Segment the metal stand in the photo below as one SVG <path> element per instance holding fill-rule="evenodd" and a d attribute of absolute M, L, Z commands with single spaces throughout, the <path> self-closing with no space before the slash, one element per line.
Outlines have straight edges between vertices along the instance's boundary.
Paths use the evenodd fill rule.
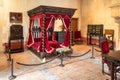
<path fill-rule="evenodd" d="M 63 53 L 61 51 L 60 55 L 61 54 L 60 56 L 61 62 L 60 66 L 64 67 L 63 60 Z"/>
<path fill-rule="evenodd" d="M 9 51 L 9 58 L 6 60 L 11 61 L 11 53 Z"/>
<path fill-rule="evenodd" d="M 10 62 L 11 66 L 11 76 L 7 79 L 12 80 L 16 78 L 16 77 L 17 76 L 13 75 L 13 68 L 14 70 L 13 65 L 13 60 L 12 58 Z"/>
<path fill-rule="evenodd" d="M 98 50 L 94 48 L 94 45 L 96 44 L 92 44 L 92 54 L 91 58 L 94 59 L 95 59 L 94 54 L 94 50 L 98 52 L 103 52 L 100 50 Z"/>
<path fill-rule="evenodd" d="M 94 59 L 95 59 L 94 54 L 94 44 L 92 44 L 92 54 L 91 58 Z"/>

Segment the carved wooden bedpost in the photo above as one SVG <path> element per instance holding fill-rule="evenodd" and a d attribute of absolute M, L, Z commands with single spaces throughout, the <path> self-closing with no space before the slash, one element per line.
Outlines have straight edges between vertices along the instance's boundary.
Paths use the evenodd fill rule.
<path fill-rule="evenodd" d="M 42 29 L 42 48 L 41 57 L 44 57 L 45 55 L 45 16 L 43 16 L 43 20 Z"/>
<path fill-rule="evenodd" d="M 70 18 L 70 23 L 69 27 L 70 33 L 70 46 L 69 46 L 71 49 L 72 41 L 72 36 L 71 25 L 71 20 Z"/>

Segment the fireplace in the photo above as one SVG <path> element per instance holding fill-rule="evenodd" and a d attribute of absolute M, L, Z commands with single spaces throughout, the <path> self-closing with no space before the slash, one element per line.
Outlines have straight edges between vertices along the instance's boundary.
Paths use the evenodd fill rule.
<path fill-rule="evenodd" d="M 115 29 L 115 35 L 116 33 L 115 40 L 115 48 L 116 50 L 120 50 L 120 0 L 111 0 L 111 8 L 110 6 L 111 10 L 111 16 L 114 18 L 115 22 L 115 24 L 116 22 L 118 27 Z"/>

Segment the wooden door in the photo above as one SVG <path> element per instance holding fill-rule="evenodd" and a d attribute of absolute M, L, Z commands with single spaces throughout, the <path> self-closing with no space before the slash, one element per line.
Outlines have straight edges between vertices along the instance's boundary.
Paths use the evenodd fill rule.
<path fill-rule="evenodd" d="M 72 33 L 71 38 L 71 44 L 75 43 L 74 42 L 73 39 L 74 41 L 74 31 L 77 31 L 78 29 L 78 18 L 72 18 L 71 23 L 71 29 Z"/>
<path fill-rule="evenodd" d="M 78 29 L 78 18 L 72 18 L 71 25 L 71 31 L 77 31 Z"/>

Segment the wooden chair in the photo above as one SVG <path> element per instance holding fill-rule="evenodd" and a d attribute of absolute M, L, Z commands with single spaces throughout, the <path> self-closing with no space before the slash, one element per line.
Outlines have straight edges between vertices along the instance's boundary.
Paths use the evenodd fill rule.
<path fill-rule="evenodd" d="M 105 29 L 105 34 L 104 34 L 107 39 L 107 42 L 108 40 L 110 50 L 114 50 L 114 30 L 110 29 Z"/>
<path fill-rule="evenodd" d="M 81 36 L 81 31 L 74 31 L 74 37 L 73 35 L 74 39 L 74 43 L 82 43 L 83 41 L 83 40 Z"/>
<path fill-rule="evenodd" d="M 23 26 L 21 25 L 11 25 L 10 28 L 10 33 L 8 45 L 10 54 L 11 53 L 22 52 L 24 51 L 24 43 L 23 30 Z"/>
<path fill-rule="evenodd" d="M 109 44 L 107 40 L 103 39 L 105 40 L 101 41 L 101 48 L 102 54 L 108 54 L 110 50 L 109 48 Z M 105 68 L 104 65 L 107 64 L 108 68 L 109 72 L 110 71 L 110 67 L 111 63 L 104 57 L 102 55 L 102 73 L 105 74 L 103 73 L 110 75 L 110 73 L 105 72 Z M 115 71 L 114 74 L 115 76 L 115 80 L 117 80 L 117 73 L 120 72 L 120 65 L 115 65 L 115 69 L 114 67 Z"/>
<path fill-rule="evenodd" d="M 107 41 L 108 40 L 105 40 L 101 42 L 101 46 L 102 54 L 108 54 L 109 52 L 109 45 Z M 107 61 L 102 55 L 102 73 L 106 73 L 104 69 L 104 64 L 107 64 L 108 68 L 109 69 L 110 69 L 110 65 L 109 61 Z"/>

